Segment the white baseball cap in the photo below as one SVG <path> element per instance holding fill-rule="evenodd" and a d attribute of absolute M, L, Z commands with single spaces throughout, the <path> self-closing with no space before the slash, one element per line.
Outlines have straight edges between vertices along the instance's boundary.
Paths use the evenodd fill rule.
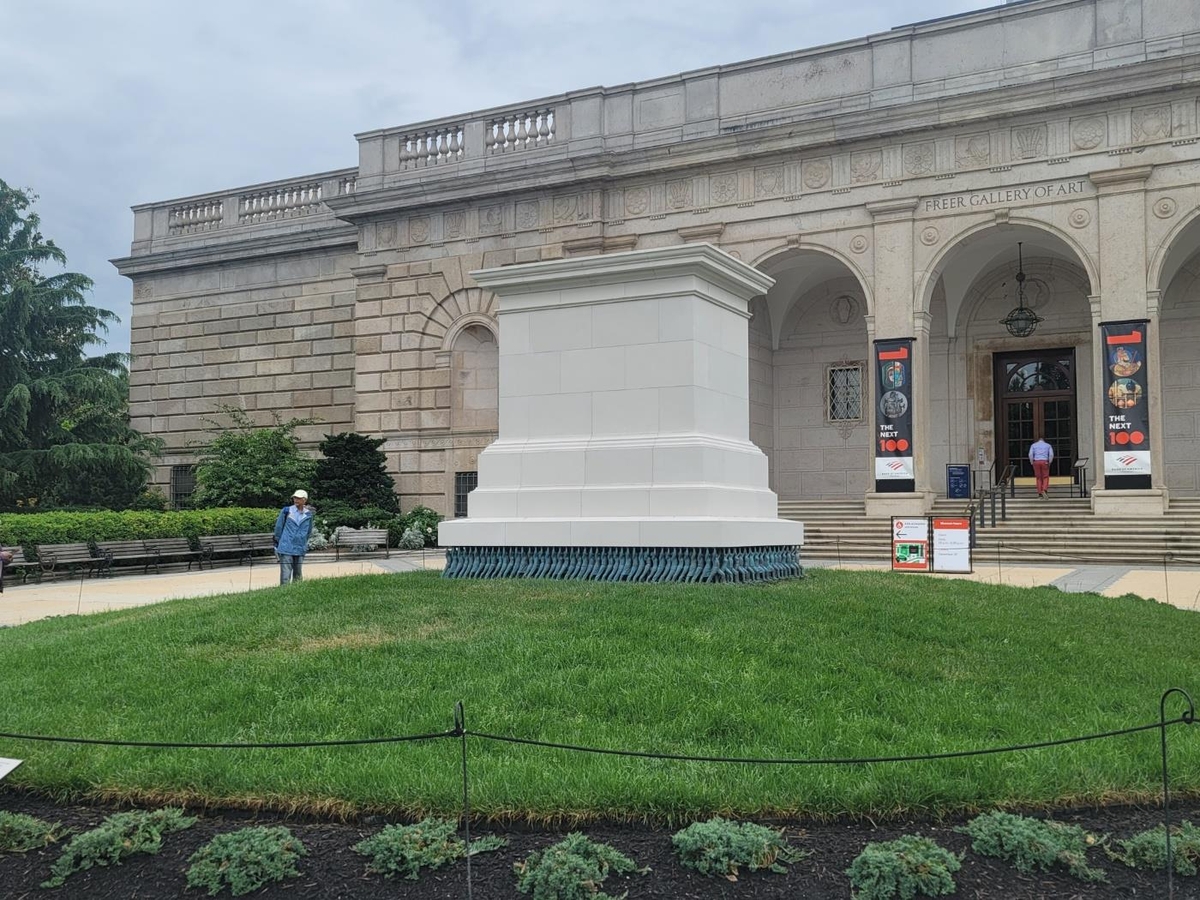
<path fill-rule="evenodd" d="M 305 490 L 301 489 L 302 490 L 297 490 L 292 494 L 293 499 L 301 499 L 308 500 L 308 495 Z"/>

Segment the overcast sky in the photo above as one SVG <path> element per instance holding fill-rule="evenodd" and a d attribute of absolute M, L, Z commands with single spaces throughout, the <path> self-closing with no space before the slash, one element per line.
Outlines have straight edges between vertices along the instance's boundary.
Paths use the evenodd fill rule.
<path fill-rule="evenodd" d="M 44 233 L 67 252 L 71 268 L 95 280 L 94 304 L 116 311 L 123 321 L 109 333 L 109 348 L 128 351 L 131 286 L 106 260 L 128 254 L 132 233 L 131 205 L 357 165 L 356 133 L 599 85 L 613 85 L 860 37 L 901 25 L 1000 4 L 1000 0 L 600 0 L 587 3 L 544 0 L 210 0 L 0 0 L 0 180 L 38 193 Z"/>

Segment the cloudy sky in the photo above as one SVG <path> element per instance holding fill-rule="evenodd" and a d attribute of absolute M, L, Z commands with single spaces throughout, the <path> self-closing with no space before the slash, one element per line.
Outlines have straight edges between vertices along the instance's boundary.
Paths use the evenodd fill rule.
<path fill-rule="evenodd" d="M 1001 0 L 611 0 L 584 3 L 547 0 L 210 0 L 0 0 L 0 180 L 38 193 L 44 233 L 66 251 L 72 268 L 95 280 L 94 304 L 116 311 L 123 321 L 108 334 L 110 349 L 128 350 L 131 286 L 106 260 L 128 254 L 132 232 L 131 205 L 357 165 L 356 133 L 599 85 L 613 85 L 860 37 L 910 23 L 1001 4 Z"/>

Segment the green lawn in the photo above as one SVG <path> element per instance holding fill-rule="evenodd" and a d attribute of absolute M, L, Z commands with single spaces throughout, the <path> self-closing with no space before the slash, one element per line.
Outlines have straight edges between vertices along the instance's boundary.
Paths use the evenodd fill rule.
<path fill-rule="evenodd" d="M 432 574 L 355 577 L 89 616 L 54 619 L 0 631 L 1 731 L 158 741 L 285 741 L 420 733 L 450 729 L 455 701 L 462 700 L 472 729 L 566 743 L 689 754 L 780 757 L 901 755 L 969 749 L 1083 734 L 1152 722 L 1162 690 L 1175 685 L 1194 691 L 1200 667 L 1200 616 L 1148 601 L 997 587 L 914 576 L 815 570 L 803 581 L 767 586 L 653 586 L 547 582 L 445 581 Z M 778 767 L 669 762 L 584 755 L 470 739 L 472 806 L 489 814 L 667 816 L 707 813 L 870 813 L 1143 796 L 1159 789 L 1158 734 L 1151 732 L 1099 742 L 966 760 L 834 767 Z M 73 746 L 0 740 L 0 755 L 27 759 L 10 781 L 61 795 L 193 796 L 301 807 L 377 807 L 418 813 L 453 810 L 461 800 L 458 742 L 296 750 L 166 750 Z M 1173 728 L 1173 783 L 1177 789 L 1200 793 L 1200 730 Z"/>

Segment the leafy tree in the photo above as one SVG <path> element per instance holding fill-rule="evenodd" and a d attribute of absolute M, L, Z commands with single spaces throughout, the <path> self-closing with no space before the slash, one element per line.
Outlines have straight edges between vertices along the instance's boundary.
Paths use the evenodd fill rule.
<path fill-rule="evenodd" d="M 323 458 L 318 461 L 314 483 L 314 494 L 321 502 L 332 501 L 344 502 L 356 508 L 375 508 L 398 514 L 399 508 L 393 480 L 386 470 L 386 455 L 379 449 L 384 439 L 373 439 L 355 432 L 346 432 L 329 436 L 319 445 Z"/>
<path fill-rule="evenodd" d="M 97 343 L 117 315 L 85 301 L 93 282 L 84 275 L 70 272 L 45 275 L 42 266 L 67 264 L 65 254 L 40 232 L 40 217 L 30 209 L 35 198 L 0 181 L 0 509 L 29 504 L 127 506 L 141 492 L 151 468 L 150 458 L 161 454 L 162 441 L 142 435 L 130 426 L 128 416 L 127 354 L 113 353 L 85 356 L 85 349 Z"/>
<path fill-rule="evenodd" d="M 221 406 L 219 410 L 230 418 L 233 427 L 223 428 L 213 420 L 207 420 L 214 439 L 200 449 L 196 473 L 197 485 L 192 497 L 193 505 L 199 507 L 277 507 L 285 503 L 294 491 L 312 483 L 316 462 L 301 454 L 295 432 L 298 427 L 313 424 L 311 419 L 292 419 L 285 422 L 276 414 L 274 427 L 256 427 L 246 411 L 237 407 Z"/>

